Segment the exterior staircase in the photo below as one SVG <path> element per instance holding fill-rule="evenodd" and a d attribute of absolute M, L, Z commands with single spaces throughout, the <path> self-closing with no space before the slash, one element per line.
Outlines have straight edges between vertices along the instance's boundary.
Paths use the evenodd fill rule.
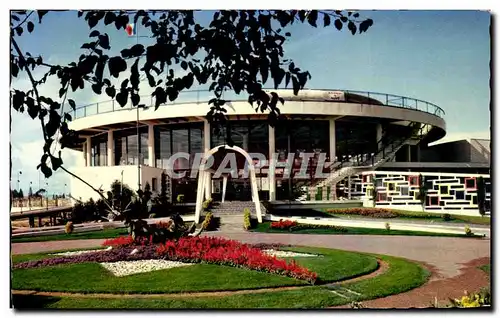
<path fill-rule="evenodd" d="M 391 159 L 396 155 L 397 151 L 411 140 L 415 138 L 415 134 L 408 136 L 404 136 L 390 140 L 380 140 L 377 145 L 379 151 L 365 160 L 358 163 L 346 161 L 344 162 L 335 163 L 332 167 L 337 169 L 330 174 L 327 178 L 320 181 L 313 186 L 309 187 L 308 192 L 296 199 L 298 201 L 303 201 L 307 199 L 307 197 L 314 198 L 317 188 L 321 187 L 324 191 L 329 186 L 335 185 L 339 182 L 350 176 L 366 171 L 374 170 L 384 163 Z M 420 127 L 416 135 L 421 139 L 428 131 L 428 124 L 423 127 Z M 415 123 L 410 123 L 409 128 L 415 125 Z"/>
<path fill-rule="evenodd" d="M 253 218 L 256 218 L 255 204 L 251 201 L 227 201 L 223 203 L 221 202 L 214 202 L 212 207 L 210 211 L 213 213 L 214 217 L 220 217 L 220 226 L 219 231 L 226 233 L 241 233 L 245 232 L 243 227 L 244 221 L 244 209 L 247 208 L 249 209 Z M 265 207 L 261 203 L 261 211 L 264 217 L 266 211 Z"/>

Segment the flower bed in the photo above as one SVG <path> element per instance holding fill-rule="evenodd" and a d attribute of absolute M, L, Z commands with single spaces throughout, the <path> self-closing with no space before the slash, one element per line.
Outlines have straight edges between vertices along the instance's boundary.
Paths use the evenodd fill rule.
<path fill-rule="evenodd" d="M 87 262 L 110 263 L 114 262 L 127 261 L 161 259 L 186 263 L 196 263 L 203 262 L 244 268 L 282 275 L 315 283 L 318 274 L 296 264 L 293 260 L 289 262 L 266 254 L 260 249 L 237 241 L 210 237 L 191 237 L 181 238 L 177 241 L 168 241 L 164 244 L 154 245 L 147 245 L 136 248 L 128 237 L 123 237 L 118 239 L 108 240 L 104 243 L 108 246 L 114 246 L 112 250 L 85 253 L 77 255 L 49 258 L 24 262 L 16 264 L 13 268 L 32 268 L 65 264 L 71 264 Z"/>
<path fill-rule="evenodd" d="M 265 249 L 267 250 L 262 250 L 262 252 L 270 256 L 273 256 L 281 258 L 284 257 L 318 257 L 318 255 L 314 254 L 300 253 L 288 251 L 284 251 L 269 249 Z"/>
<path fill-rule="evenodd" d="M 285 220 L 280 220 L 277 222 L 272 222 L 270 226 L 270 228 L 274 229 L 278 229 L 285 230 L 297 225 L 299 224 L 295 221 Z"/>
<path fill-rule="evenodd" d="M 152 259 L 148 260 L 124 261 L 100 263 L 100 265 L 107 269 L 109 271 L 115 276 L 119 277 L 131 275 L 140 273 L 144 273 L 153 271 L 193 265 L 192 263 L 184 263 L 172 261 L 164 260 Z"/>
<path fill-rule="evenodd" d="M 399 214 L 389 209 L 379 208 L 351 208 L 347 209 L 329 209 L 325 212 L 334 214 L 355 215 L 364 216 L 368 217 L 377 218 L 395 218 L 399 216 Z"/>
<path fill-rule="evenodd" d="M 300 230 L 309 229 L 330 229 L 341 232 L 347 232 L 347 229 L 341 226 L 328 225 L 308 224 L 302 224 L 304 223 L 299 224 L 298 222 L 289 220 L 281 220 L 277 222 L 272 222 L 270 226 L 271 229 L 288 230 L 291 232 Z"/>
<path fill-rule="evenodd" d="M 136 240 L 133 239 L 132 236 L 121 236 L 123 237 L 119 237 L 105 240 L 102 245 L 104 246 L 119 247 L 143 246 L 148 245 L 153 245 L 152 241 L 153 239 L 151 235 L 149 238 L 141 237 L 136 238 Z"/>
<path fill-rule="evenodd" d="M 177 242 L 171 241 L 161 244 L 157 249 L 157 253 L 163 256 L 167 259 L 184 262 L 204 262 L 237 267 L 240 267 L 282 275 L 304 280 L 314 283 L 317 278 L 317 274 L 296 264 L 293 260 L 289 262 L 264 254 L 261 250 L 233 240 L 228 240 L 220 238 L 204 237 L 196 237 L 194 238 L 181 238 Z"/>

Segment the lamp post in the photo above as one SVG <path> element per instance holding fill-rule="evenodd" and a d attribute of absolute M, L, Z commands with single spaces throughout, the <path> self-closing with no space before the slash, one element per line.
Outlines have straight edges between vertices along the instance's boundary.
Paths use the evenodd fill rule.
<path fill-rule="evenodd" d="M 31 209 L 31 204 L 32 188 L 32 181 L 30 181 L 30 186 L 28 194 L 28 207 L 30 211 Z"/>
<path fill-rule="evenodd" d="M 137 158 L 138 178 L 138 190 L 142 189 L 141 188 L 141 164 L 140 160 L 141 156 L 141 142 L 139 124 L 139 108 L 146 109 L 148 108 L 143 104 L 139 104 L 141 105 L 137 105 L 136 110 L 137 108 L 136 124 L 137 144 Z"/>
<path fill-rule="evenodd" d="M 17 184 L 18 182 L 18 186 L 17 188 L 19 193 L 20 189 L 20 176 L 22 175 L 22 171 L 19 171 L 18 173 Z"/>

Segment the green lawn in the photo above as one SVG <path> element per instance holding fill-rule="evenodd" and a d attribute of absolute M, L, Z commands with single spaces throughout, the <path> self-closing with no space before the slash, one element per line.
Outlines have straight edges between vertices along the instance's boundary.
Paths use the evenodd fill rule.
<path fill-rule="evenodd" d="M 205 308 L 216 309 L 250 309 L 261 308 L 288 309 L 294 308 L 311 309 L 346 304 L 355 301 L 360 301 L 383 297 L 393 294 L 400 293 L 419 286 L 426 282 L 429 274 L 423 268 L 416 264 L 403 259 L 379 255 L 379 257 L 390 265 L 388 271 L 376 277 L 352 283 L 345 285 L 350 289 L 358 292 L 363 295 L 344 294 L 347 298 L 341 297 L 329 291 L 334 287 L 320 286 L 311 286 L 293 290 L 248 294 L 232 295 L 217 297 L 212 296 L 177 298 L 146 299 L 134 298 L 120 298 L 116 299 L 94 298 L 27 296 L 13 296 L 14 308 L 38 308 L 81 309 L 85 308 L 144 309 L 201 309 Z"/>
<path fill-rule="evenodd" d="M 115 277 L 97 263 L 80 263 L 28 269 L 13 269 L 12 288 L 45 291 L 91 292 L 96 293 L 112 292 L 117 293 L 166 293 L 247 289 L 308 284 L 306 282 L 282 276 L 238 268 L 208 264 L 200 264 L 121 277 Z M 300 264 L 316 272 L 322 282 L 337 281 L 365 274 L 374 271 L 377 267 L 376 259 L 372 256 L 343 251 L 324 249 L 300 248 L 300 252 L 319 254 L 323 256 L 315 258 L 293 258 Z M 21 258 L 23 260 L 44 258 L 42 254 Z M 20 257 L 15 257 L 13 261 L 18 262 Z"/>
<path fill-rule="evenodd" d="M 29 237 L 19 238 L 12 238 L 11 241 L 12 243 L 31 242 L 55 241 L 58 240 L 69 240 L 90 239 L 94 239 L 115 238 L 123 235 L 127 235 L 128 233 L 126 228 L 117 228 L 115 229 L 107 229 L 95 231 L 78 233 L 68 234 L 60 234 L 40 236 Z"/>
<path fill-rule="evenodd" d="M 348 232 L 341 232 L 337 230 L 328 228 L 302 229 L 291 232 L 287 230 L 273 229 L 270 228 L 270 222 L 266 222 L 258 224 L 256 228 L 251 231 L 255 232 L 276 233 L 312 234 L 319 234 L 342 235 L 393 235 L 416 236 L 428 236 L 451 237 L 469 237 L 463 234 L 438 233 L 419 231 L 393 230 L 388 231 L 385 229 L 359 228 L 349 227 L 344 227 Z M 473 236 L 476 237 L 483 237 L 481 236 Z"/>
<path fill-rule="evenodd" d="M 408 211 L 400 210 L 396 210 L 390 209 L 391 212 L 398 214 L 398 216 L 394 218 L 378 218 L 376 219 L 389 221 L 392 219 L 415 220 L 421 220 L 437 222 L 450 223 L 467 223 L 472 224 L 491 225 L 491 217 L 474 216 L 460 215 L 450 214 L 450 220 L 446 221 L 442 216 L 443 214 Z M 372 218 L 371 216 L 362 216 L 354 214 L 336 214 L 333 209 L 323 209 L 323 212 L 327 213 L 334 217 L 340 217 L 344 218 L 347 217 Z M 327 212 L 329 210 L 332 212 Z"/>

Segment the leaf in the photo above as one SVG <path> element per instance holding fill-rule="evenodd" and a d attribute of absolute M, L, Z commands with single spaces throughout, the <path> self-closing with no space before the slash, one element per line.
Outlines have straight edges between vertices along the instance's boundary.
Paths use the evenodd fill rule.
<path fill-rule="evenodd" d="M 116 99 L 118 103 L 119 103 L 121 107 L 124 107 L 126 105 L 128 97 L 128 91 L 126 90 L 119 90 L 121 91 L 117 94 L 116 95 Z"/>
<path fill-rule="evenodd" d="M 295 96 L 297 96 L 300 88 L 300 85 L 297 78 L 294 76 L 293 75 L 292 80 L 293 92 Z"/>
<path fill-rule="evenodd" d="M 318 11 L 316 10 L 311 10 L 307 16 L 307 19 L 310 25 L 314 27 L 317 27 L 316 20 L 317 22 L 318 15 Z"/>
<path fill-rule="evenodd" d="M 94 92 L 95 93 L 99 95 L 102 93 L 102 84 L 96 83 L 94 85 L 93 83 L 91 87 Z"/>
<path fill-rule="evenodd" d="M 286 32 L 285 35 L 285 36 L 290 37 L 291 35 L 291 33 L 290 32 Z"/>
<path fill-rule="evenodd" d="M 17 76 L 19 72 L 19 68 L 17 64 L 11 62 L 11 74 L 13 77 L 17 77 Z"/>
<path fill-rule="evenodd" d="M 37 10 L 39 21 L 40 24 L 42 21 L 43 16 L 48 13 L 48 10 Z"/>
<path fill-rule="evenodd" d="M 187 70 L 187 68 L 188 66 L 186 61 L 182 61 L 181 63 L 181 67 L 183 70 Z"/>
<path fill-rule="evenodd" d="M 323 18 L 324 26 L 325 27 L 329 26 L 331 22 L 331 20 L 329 15 L 325 13 Z"/>
<path fill-rule="evenodd" d="M 125 71 L 127 69 L 127 65 L 125 61 L 125 60 L 118 56 L 116 56 L 109 59 L 108 64 L 109 71 L 112 76 L 116 78 L 118 78 L 120 73 L 121 72 Z"/>
<path fill-rule="evenodd" d="M 34 26 L 33 22 L 29 21 L 27 24 L 27 29 L 30 34 L 33 30 L 34 28 Z"/>
<path fill-rule="evenodd" d="M 92 31 L 89 35 L 89 37 L 95 37 L 100 35 L 100 32 L 97 30 Z"/>
<path fill-rule="evenodd" d="M 336 19 L 334 23 L 334 25 L 337 29 L 338 30 L 340 31 L 342 29 L 343 25 L 343 24 L 340 19 Z"/>
<path fill-rule="evenodd" d="M 359 17 L 359 13 L 355 12 L 357 13 L 354 13 L 353 16 L 354 18 L 358 18 Z"/>
<path fill-rule="evenodd" d="M 357 28 L 354 22 L 350 21 L 349 21 L 348 25 L 348 29 L 350 30 L 353 35 L 355 35 L 355 34 L 357 30 Z"/>
<path fill-rule="evenodd" d="M 23 28 L 20 26 L 16 28 L 15 31 L 16 31 L 18 36 L 21 36 L 23 32 Z"/>
<path fill-rule="evenodd" d="M 140 100 L 140 96 L 138 94 L 132 93 L 130 97 L 131 97 L 132 104 L 133 106 L 137 106 L 139 104 Z"/>
<path fill-rule="evenodd" d="M 107 25 L 108 25 L 114 22 L 116 18 L 116 16 L 114 12 L 110 11 L 108 11 L 105 16 L 104 20 L 104 24 Z"/>
<path fill-rule="evenodd" d="M 104 49 L 108 49 L 109 51 L 110 47 L 109 42 L 109 38 L 108 34 L 103 34 L 105 35 L 99 35 L 99 45 Z"/>
<path fill-rule="evenodd" d="M 61 87 L 59 91 L 59 97 L 62 98 L 66 92 L 66 91 L 65 87 Z"/>
<path fill-rule="evenodd" d="M 360 33 L 365 32 L 366 32 L 371 25 L 373 25 L 373 21 L 372 19 L 368 19 L 360 23 L 359 29 Z"/>
<path fill-rule="evenodd" d="M 140 78 L 138 67 L 139 58 L 137 58 L 131 68 L 130 82 L 131 84 L 133 89 L 137 89 L 139 88 Z"/>
<path fill-rule="evenodd" d="M 74 100 L 70 99 L 68 99 L 68 102 L 72 109 L 75 110 L 76 108 L 76 104 Z"/>
<path fill-rule="evenodd" d="M 112 86 L 110 86 L 105 89 L 106 94 L 110 97 L 113 98 L 114 98 L 116 94 L 116 91 L 114 87 Z"/>
<path fill-rule="evenodd" d="M 64 115 L 64 120 L 67 121 L 72 121 L 72 117 L 69 113 L 65 112 Z"/>

